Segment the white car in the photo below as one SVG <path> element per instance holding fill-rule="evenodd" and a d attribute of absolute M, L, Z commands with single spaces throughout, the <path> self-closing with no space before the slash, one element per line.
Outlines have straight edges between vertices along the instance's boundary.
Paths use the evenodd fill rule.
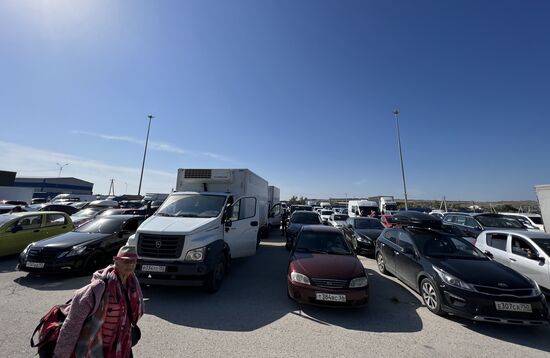
<path fill-rule="evenodd" d="M 337 228 L 341 228 L 345 226 L 346 224 L 346 220 L 348 219 L 348 215 L 344 214 L 334 213 L 330 218 L 328 223 Z"/>
<path fill-rule="evenodd" d="M 550 292 L 550 235 L 539 231 L 511 230 L 501 229 L 503 230 L 488 230 L 481 233 L 477 238 L 475 245 L 478 249 L 493 257 L 494 260 L 513 269 L 537 282 L 546 293 Z"/>
<path fill-rule="evenodd" d="M 501 214 L 509 216 L 513 216 L 523 224 L 529 228 L 536 228 L 543 231 L 545 230 L 541 215 L 540 214 L 522 213 L 508 213 L 502 212 Z"/>
<path fill-rule="evenodd" d="M 319 213 L 321 217 L 323 223 L 328 223 L 328 222 L 330 218 L 334 213 L 332 210 L 321 210 Z"/>

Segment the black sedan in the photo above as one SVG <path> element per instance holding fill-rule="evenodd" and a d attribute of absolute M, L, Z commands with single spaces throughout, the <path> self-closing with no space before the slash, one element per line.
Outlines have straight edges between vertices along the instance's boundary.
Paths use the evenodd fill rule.
<path fill-rule="evenodd" d="M 317 212 L 309 211 L 294 211 L 291 216 L 289 225 L 286 231 L 286 249 L 289 250 L 293 247 L 294 243 L 299 232 L 304 225 L 322 225 L 321 218 Z"/>
<path fill-rule="evenodd" d="M 89 273 L 111 261 L 121 247 L 126 243 L 129 236 L 133 234 L 145 219 L 143 216 L 115 215 L 117 216 L 99 217 L 79 227 L 73 231 L 30 244 L 20 255 L 18 269 L 23 271 L 41 273 L 72 272 Z"/>
<path fill-rule="evenodd" d="M 374 218 L 352 217 L 347 219 L 346 224 L 343 228 L 344 233 L 349 242 L 352 244 L 357 253 L 371 256 L 374 255 L 376 240 L 385 228 L 382 224 L 379 219 Z"/>
<path fill-rule="evenodd" d="M 434 217 L 424 214 L 411 212 L 400 214 L 408 223 L 401 226 L 397 217 L 397 227 L 385 229 L 378 239 L 375 253 L 379 270 L 383 273 L 391 273 L 415 290 L 420 293 L 427 308 L 435 314 L 449 313 L 477 321 L 531 325 L 542 325 L 548 323 L 548 310 L 545 298 L 537 284 L 532 280 L 503 265 L 493 261 L 467 241 L 443 230 L 441 225 L 433 225 Z M 430 222 L 430 227 L 421 224 L 424 217 L 426 222 Z M 409 220 L 408 216 L 415 216 L 414 221 Z"/>

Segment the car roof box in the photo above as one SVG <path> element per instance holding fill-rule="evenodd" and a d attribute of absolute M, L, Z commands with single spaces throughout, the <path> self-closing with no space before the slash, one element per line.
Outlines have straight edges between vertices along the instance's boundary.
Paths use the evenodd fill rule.
<path fill-rule="evenodd" d="M 388 219 L 389 223 L 394 225 L 405 226 L 440 229 L 442 227 L 442 220 L 431 215 L 418 212 L 410 211 L 403 211 L 395 214 Z"/>

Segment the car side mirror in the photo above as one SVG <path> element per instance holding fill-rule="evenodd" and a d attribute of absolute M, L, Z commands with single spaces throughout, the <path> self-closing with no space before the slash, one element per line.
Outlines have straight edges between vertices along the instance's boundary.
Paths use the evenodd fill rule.
<path fill-rule="evenodd" d="M 484 251 L 484 254 L 491 259 L 494 259 L 494 255 L 490 252 L 488 251 Z"/>
<path fill-rule="evenodd" d="M 12 227 L 11 230 L 12 233 L 15 233 L 23 229 L 22 226 L 18 225 L 16 225 Z"/>

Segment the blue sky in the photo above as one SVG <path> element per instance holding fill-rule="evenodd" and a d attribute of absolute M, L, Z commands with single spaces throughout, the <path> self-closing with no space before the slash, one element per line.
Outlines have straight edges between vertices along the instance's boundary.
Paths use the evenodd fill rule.
<path fill-rule="evenodd" d="M 0 169 L 18 171 L 21 176 L 57 176 L 57 163 L 70 163 L 62 173 L 95 182 L 95 192 L 108 192 L 109 179 L 114 178 L 118 192 L 136 192 L 149 112 L 154 115 L 142 192 L 167 192 L 174 186 L 177 168 L 193 167 L 208 168 L 247 167 L 280 188 L 283 199 L 293 195 L 315 197 L 390 195 L 403 196 L 393 109 L 399 107 L 402 139 L 409 198 L 477 200 L 535 199 L 533 185 L 550 183 L 548 102 L 550 94 L 550 1 L 294 1 L 289 0 L 179 1 L 0 1 L 0 6 L 0 116 L 4 133 L 0 139 Z"/>

